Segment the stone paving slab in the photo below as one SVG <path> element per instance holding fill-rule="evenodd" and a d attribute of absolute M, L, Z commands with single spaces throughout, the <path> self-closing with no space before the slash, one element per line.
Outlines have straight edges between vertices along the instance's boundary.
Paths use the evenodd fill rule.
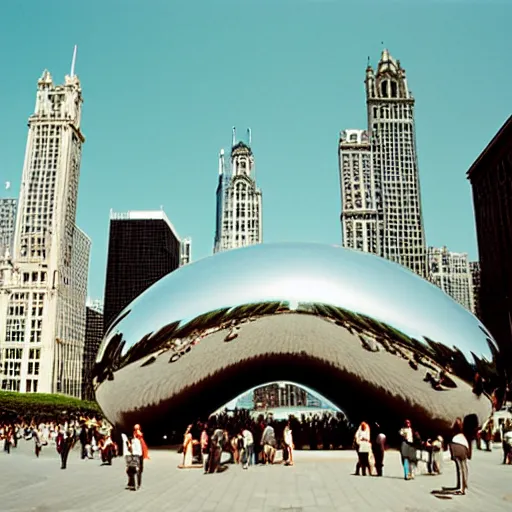
<path fill-rule="evenodd" d="M 281 465 L 253 467 L 246 471 L 238 466 L 231 465 L 222 474 L 204 475 L 201 469 L 178 470 L 180 457 L 177 453 L 165 450 L 151 450 L 151 460 L 145 463 L 142 488 L 135 492 L 125 490 L 126 480 L 124 462 L 116 458 L 112 466 L 101 466 L 98 460 L 80 460 L 76 448 L 70 455 L 67 470 L 60 470 L 60 462 L 53 446 L 45 447 L 40 458 L 36 459 L 32 452 L 33 443 L 24 441 L 9 455 L 0 452 L 0 512 L 75 512 L 96 511 L 156 512 L 160 511 L 183 512 L 240 512 L 324 512 L 341 511 L 416 512 L 455 511 L 495 512 L 512 510 L 512 466 L 501 466 L 501 450 L 497 449 L 491 453 L 477 452 L 470 464 L 470 489 L 467 496 L 455 496 L 451 499 L 440 499 L 431 495 L 431 490 L 455 484 L 454 464 L 449 460 L 445 462 L 443 475 L 435 476 L 420 474 L 412 481 L 403 481 L 399 453 L 387 452 L 385 463 L 385 478 L 353 476 L 356 455 L 352 452 L 296 452 L 296 465 L 290 468 Z"/>

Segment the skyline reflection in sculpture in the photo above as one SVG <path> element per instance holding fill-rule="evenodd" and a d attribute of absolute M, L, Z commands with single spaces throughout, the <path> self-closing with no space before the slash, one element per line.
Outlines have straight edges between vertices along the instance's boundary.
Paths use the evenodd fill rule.
<path fill-rule="evenodd" d="M 396 397 L 407 392 L 403 387 L 409 385 L 409 379 L 418 380 L 416 394 L 437 392 L 436 398 L 446 411 L 454 404 L 438 391 L 457 391 L 457 400 L 461 406 L 474 407 L 481 421 L 490 409 L 486 399 L 477 404 L 462 388 L 471 390 L 476 372 L 488 380 L 495 378 L 496 345 L 480 321 L 436 287 L 402 267 L 376 256 L 339 247 L 314 244 L 262 244 L 217 254 L 183 267 L 160 280 L 126 308 L 108 332 L 98 354 L 95 382 L 98 400 L 110 420 L 125 421 L 123 406 L 111 404 L 112 399 L 121 400 L 115 381 L 124 371 L 123 386 L 129 373 L 131 379 L 142 378 L 142 369 L 152 368 L 152 393 L 147 392 L 149 381 L 136 407 L 155 407 L 164 402 L 172 403 L 178 396 L 224 369 L 252 363 L 262 357 L 287 357 L 290 365 L 301 357 L 335 369 L 340 380 L 350 375 L 374 389 L 385 387 L 385 381 L 366 370 L 373 364 L 395 366 L 390 372 L 391 379 L 403 374 L 394 384 L 397 389 L 387 390 Z M 310 386 L 332 400 L 337 394 L 330 389 L 319 389 L 322 383 L 310 382 Z M 255 378 L 243 375 L 244 384 L 259 384 Z M 204 374 L 196 370 L 202 358 L 206 358 Z M 232 397 L 222 396 L 223 404 L 245 389 L 236 388 Z M 217 362 L 207 359 L 222 352 L 221 360 Z M 405 397 L 421 407 L 421 398 Z M 195 374 L 195 380 L 189 382 L 183 375 Z M 226 353 L 223 345 L 234 346 Z"/>
<path fill-rule="evenodd" d="M 276 300 L 296 302 L 326 302 L 384 321 L 412 337 L 421 338 L 444 339 L 449 328 L 453 345 L 459 347 L 467 357 L 482 351 L 481 338 L 492 338 L 480 321 L 437 287 L 401 266 L 371 254 L 339 247 L 316 244 L 291 244 L 262 244 L 224 252 L 198 261 L 177 270 L 157 282 L 132 303 L 139 313 L 126 315 L 121 324 L 116 321 L 114 325 L 125 333 L 126 349 L 145 335 L 146 322 L 158 329 L 170 322 L 185 323 L 194 319 L 198 312 L 206 312 L 235 305 Z M 164 294 L 172 306 L 166 301 L 155 301 L 153 297 Z M 142 324 L 139 319 L 143 314 L 148 320 Z M 314 265 L 319 256 L 323 256 L 320 265 Z M 479 326 L 482 332 L 475 334 L 474 326 Z M 133 308 L 130 304 L 119 316 Z M 484 355 L 493 358 L 489 349 Z M 215 272 L 212 272 L 211 264 L 215 264 Z M 404 310 L 408 312 L 407 319 L 403 315 Z M 264 257 L 260 258 L 258 252 L 262 252 Z"/>

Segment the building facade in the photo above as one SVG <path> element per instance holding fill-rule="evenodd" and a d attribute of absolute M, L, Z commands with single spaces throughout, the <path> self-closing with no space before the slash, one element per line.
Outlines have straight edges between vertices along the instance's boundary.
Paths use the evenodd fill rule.
<path fill-rule="evenodd" d="M 481 320 L 496 339 L 503 353 L 509 374 L 512 370 L 512 193 L 512 117 L 511 115 L 502 127 L 470 168 L 467 175 L 472 187 L 480 265 L 480 283 L 479 304 Z"/>
<path fill-rule="evenodd" d="M 339 145 L 340 180 L 342 191 L 342 216 L 343 246 L 372 252 L 409 268 L 422 277 L 427 277 L 425 238 L 422 215 L 415 132 L 414 115 L 415 101 L 408 87 L 405 69 L 384 49 L 376 71 L 369 65 L 366 71 L 366 95 L 368 126 L 367 132 L 359 130 L 346 130 L 341 133 Z"/>
<path fill-rule="evenodd" d="M 469 261 L 466 253 L 457 253 L 449 251 L 446 247 L 439 248 L 429 247 L 427 253 L 429 280 L 467 309 L 473 313 L 475 309 L 472 275 Z"/>
<path fill-rule="evenodd" d="M 214 253 L 240 247 L 262 243 L 262 195 L 261 190 L 257 188 L 255 177 L 255 166 L 254 157 L 251 147 L 251 133 L 249 128 L 247 142 L 237 141 L 235 128 L 233 128 L 232 146 L 229 165 L 225 164 L 224 149 L 219 153 L 219 178 L 217 192 L 216 229 L 214 247 Z"/>
<path fill-rule="evenodd" d="M 94 400 L 94 390 L 92 384 L 92 373 L 98 352 L 99 347 L 102 340 L 104 331 L 103 324 L 103 305 L 98 301 L 87 304 L 86 312 L 85 346 L 84 347 L 82 373 L 82 399 L 89 400 Z"/>
<path fill-rule="evenodd" d="M 131 211 L 124 213 L 117 213 L 111 212 L 106 279 L 104 302 L 104 327 L 106 331 L 122 310 L 144 291 L 161 278 L 179 267 L 182 254 L 182 245 L 179 235 L 162 209 L 155 211 Z"/>
<path fill-rule="evenodd" d="M 82 146 L 85 140 L 81 130 L 81 116 L 82 94 L 80 82 L 74 71 L 75 52 L 70 75 L 66 75 L 64 85 L 55 85 L 49 72 L 45 70 L 38 83 L 35 111 L 30 118 L 12 255 L 0 263 L 3 284 L 0 296 L 0 354 L 2 366 L 1 389 L 26 392 L 62 393 L 80 397 L 85 326 L 86 293 L 90 246 L 90 239 L 75 225 Z"/>
<path fill-rule="evenodd" d="M 480 299 L 480 265 L 478 261 L 474 261 L 469 263 L 470 267 L 473 288 L 473 292 L 474 308 L 473 312 L 480 320 L 481 315 L 479 303 Z"/>
<path fill-rule="evenodd" d="M 308 394 L 306 390 L 297 385 L 285 382 L 277 382 L 254 389 L 253 399 L 254 409 L 260 409 L 286 407 L 304 407 L 308 406 Z"/>
<path fill-rule="evenodd" d="M 183 266 L 188 264 L 191 263 L 192 259 L 192 251 L 191 247 L 192 243 L 191 238 L 187 237 L 188 238 L 184 238 L 181 242 L 181 247 L 180 266 Z"/>
<path fill-rule="evenodd" d="M 343 208 L 341 216 L 344 246 L 380 255 L 382 245 L 383 225 L 382 198 L 379 183 L 375 180 L 379 178 L 373 171 L 372 153 L 368 133 L 364 130 L 346 130 L 341 133 L 339 152 L 339 159 L 341 192 Z"/>
<path fill-rule="evenodd" d="M 0 258 L 9 257 L 12 252 L 16 220 L 16 216 L 17 200 L 14 198 L 0 198 Z M 7 256 L 6 251 L 8 251 Z"/>

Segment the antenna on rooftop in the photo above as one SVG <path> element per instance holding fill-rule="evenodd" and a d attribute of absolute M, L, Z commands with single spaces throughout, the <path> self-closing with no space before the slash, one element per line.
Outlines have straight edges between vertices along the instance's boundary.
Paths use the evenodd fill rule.
<path fill-rule="evenodd" d="M 75 76 L 76 54 L 77 56 L 77 45 L 74 45 L 73 55 L 72 59 L 70 76 L 73 77 Z"/>
<path fill-rule="evenodd" d="M 248 128 L 247 131 L 248 141 L 248 145 L 251 146 L 252 139 L 252 135 L 251 128 Z"/>
<path fill-rule="evenodd" d="M 233 126 L 232 131 L 232 145 L 234 148 L 236 141 L 236 130 L 235 126 Z"/>

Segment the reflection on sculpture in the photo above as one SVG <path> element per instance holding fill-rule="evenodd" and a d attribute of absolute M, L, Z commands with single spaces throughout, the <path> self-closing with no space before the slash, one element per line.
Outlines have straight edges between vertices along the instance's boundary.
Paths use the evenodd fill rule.
<path fill-rule="evenodd" d="M 217 254 L 182 268 L 160 280 L 129 306 L 120 316 L 107 334 L 98 355 L 94 379 L 97 399 L 107 417 L 116 424 L 144 423 L 146 432 L 160 429 L 179 418 L 183 423 L 207 414 L 249 388 L 267 381 L 289 379 L 311 387 L 339 406 L 354 421 L 371 416 L 381 423 L 400 424 L 405 416 L 424 429 L 438 432 L 449 427 L 455 417 L 475 414 L 481 424 L 491 413 L 491 402 L 485 388 L 493 385 L 497 378 L 495 365 L 498 351 L 489 333 L 477 319 L 434 286 L 401 267 L 375 256 L 337 247 L 312 244 L 264 244 Z"/>

